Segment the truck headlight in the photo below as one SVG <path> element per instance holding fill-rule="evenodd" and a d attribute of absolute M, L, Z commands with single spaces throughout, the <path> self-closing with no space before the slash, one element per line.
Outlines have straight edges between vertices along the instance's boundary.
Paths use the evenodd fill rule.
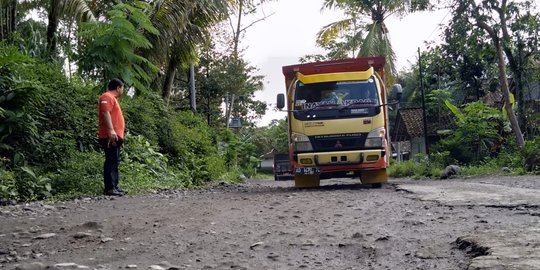
<path fill-rule="evenodd" d="M 313 148 L 310 142 L 309 137 L 303 134 L 299 133 L 294 133 L 293 131 L 292 136 L 292 140 L 295 152 L 302 152 L 313 151 Z"/>
<path fill-rule="evenodd" d="M 386 131 L 384 127 L 383 127 L 372 130 L 373 131 L 369 132 L 367 138 L 365 142 L 365 148 L 383 148 L 383 145 Z"/>

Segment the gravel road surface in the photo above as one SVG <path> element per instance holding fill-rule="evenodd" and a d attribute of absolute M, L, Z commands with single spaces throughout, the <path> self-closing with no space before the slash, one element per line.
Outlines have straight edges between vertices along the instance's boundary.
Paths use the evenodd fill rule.
<path fill-rule="evenodd" d="M 540 178 L 531 176 L 517 177 L 490 176 L 481 178 L 419 181 L 407 179 L 393 179 L 380 189 L 373 189 L 354 180 L 325 180 L 319 189 L 295 189 L 293 181 L 249 181 L 240 185 L 220 184 L 204 189 L 165 191 L 139 196 L 84 198 L 69 202 L 49 204 L 39 203 L 0 207 L 0 268 L 5 269 L 540 269 Z"/>

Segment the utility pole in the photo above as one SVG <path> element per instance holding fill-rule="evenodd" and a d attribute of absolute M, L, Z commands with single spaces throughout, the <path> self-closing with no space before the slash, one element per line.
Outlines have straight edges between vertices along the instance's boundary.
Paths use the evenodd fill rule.
<path fill-rule="evenodd" d="M 422 68 L 421 59 L 420 48 L 418 48 L 418 53 L 419 59 L 418 57 L 419 67 L 420 85 L 421 89 L 422 107 L 423 123 L 425 147 L 426 156 L 427 154 L 429 157 L 428 133 L 427 119 L 426 114 L 425 99 L 424 86 Z"/>

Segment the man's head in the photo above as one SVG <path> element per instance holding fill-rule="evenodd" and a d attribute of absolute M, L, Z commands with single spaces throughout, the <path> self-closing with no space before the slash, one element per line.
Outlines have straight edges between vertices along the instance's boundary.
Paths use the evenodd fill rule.
<path fill-rule="evenodd" d="M 114 79 L 112 79 L 108 84 L 108 91 L 116 91 L 118 96 L 122 95 L 124 90 L 124 84 L 120 79 L 116 78 Z"/>

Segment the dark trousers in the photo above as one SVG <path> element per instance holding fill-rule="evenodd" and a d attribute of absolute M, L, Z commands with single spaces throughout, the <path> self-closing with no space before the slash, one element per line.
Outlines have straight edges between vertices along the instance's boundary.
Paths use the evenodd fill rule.
<path fill-rule="evenodd" d="M 114 189 L 118 189 L 118 185 L 119 175 L 118 170 L 120 159 L 120 152 L 123 141 L 120 138 L 117 142 L 108 143 L 108 139 L 100 138 L 99 141 L 100 144 L 104 150 L 105 155 L 104 170 L 104 191 L 106 192 Z"/>

